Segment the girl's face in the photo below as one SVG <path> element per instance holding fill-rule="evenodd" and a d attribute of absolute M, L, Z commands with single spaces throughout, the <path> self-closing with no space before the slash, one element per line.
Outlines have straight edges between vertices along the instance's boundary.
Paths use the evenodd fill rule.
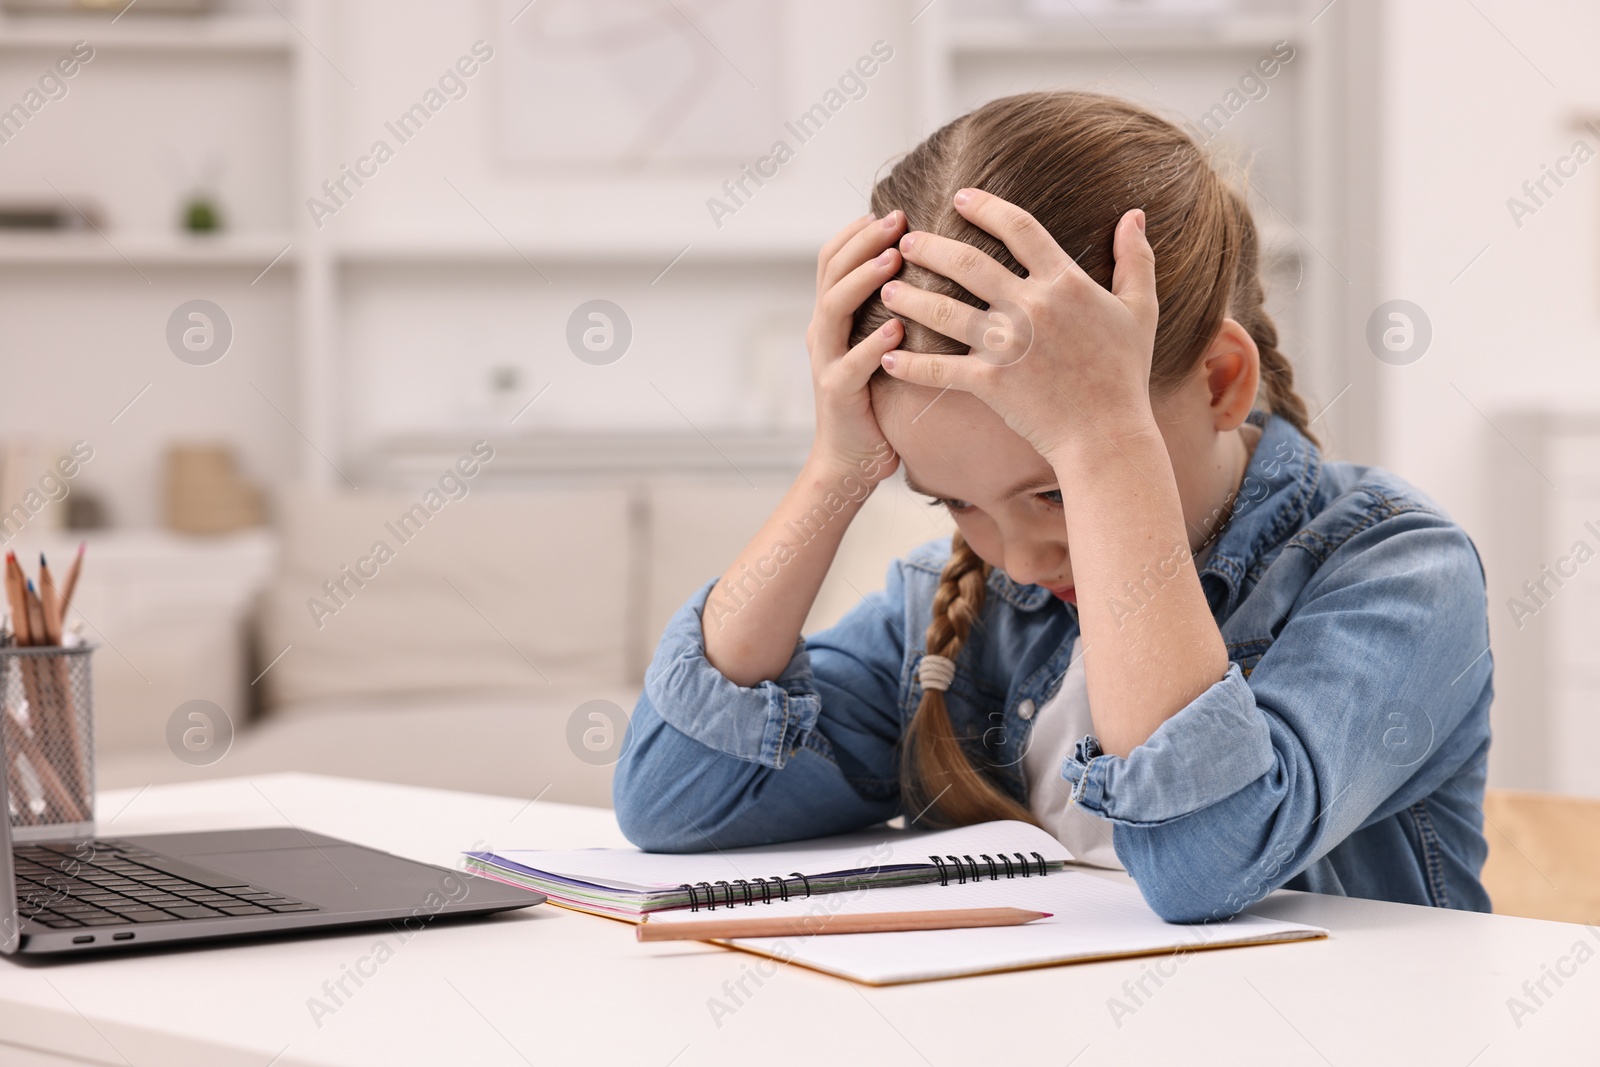
<path fill-rule="evenodd" d="M 1056 475 L 1048 462 L 1006 424 L 996 412 L 973 394 L 954 390 L 944 392 L 921 386 L 899 384 L 874 391 L 880 427 L 902 461 L 902 469 L 912 490 L 930 498 L 933 505 L 947 508 L 966 541 L 978 556 L 1019 583 L 1042 585 L 1063 599 L 1075 603 L 1062 496 Z"/>
<path fill-rule="evenodd" d="M 979 557 L 1017 582 L 1043 586 L 1063 600 L 1076 603 L 1065 511 L 1073 502 L 1063 499 L 1054 469 L 988 405 L 971 393 L 898 383 L 875 383 L 872 399 L 881 430 L 899 456 L 909 487 L 949 510 L 962 535 Z M 1153 414 L 1165 440 L 1189 532 L 1189 549 L 1194 552 L 1215 533 L 1258 432 L 1253 426 L 1239 426 L 1254 394 L 1255 376 L 1245 381 L 1238 412 L 1221 419 L 1210 375 L 1201 370 L 1187 385 L 1152 403 Z"/>

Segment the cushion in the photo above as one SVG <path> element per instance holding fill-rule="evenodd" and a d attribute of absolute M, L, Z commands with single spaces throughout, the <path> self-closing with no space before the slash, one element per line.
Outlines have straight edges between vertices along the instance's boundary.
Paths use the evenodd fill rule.
<path fill-rule="evenodd" d="M 668 619 L 699 586 L 722 573 L 757 532 L 788 489 L 788 482 L 769 476 L 755 489 L 741 481 L 663 480 L 651 483 L 649 509 L 651 537 L 647 567 L 646 619 L 648 626 L 647 648 L 653 649 Z M 880 484 L 852 521 L 803 627 L 807 633 L 831 626 L 867 594 L 884 588 L 887 565 L 927 540 L 948 536 L 954 527 L 946 510 L 931 508 L 896 476 Z"/>
<path fill-rule="evenodd" d="M 632 711 L 638 690 L 562 689 L 542 686 L 539 694 L 326 699 L 289 706 L 263 722 L 241 730 L 222 760 L 198 767 L 174 759 L 165 749 L 113 752 L 101 758 L 97 775 L 100 788 L 117 788 L 225 777 L 251 777 L 288 770 L 609 808 L 613 765 L 621 755 L 621 735 L 612 735 L 610 749 L 584 748 L 583 736 L 592 723 L 585 705 L 601 699 L 625 714 Z M 521 807 L 508 805 L 508 820 Z"/>
<path fill-rule="evenodd" d="M 288 648 L 262 678 L 272 704 L 352 694 L 535 691 L 564 686 L 616 686 L 626 684 L 625 633 L 630 613 L 627 499 L 623 489 L 492 490 L 467 483 L 467 495 L 455 500 L 437 493 L 333 493 L 299 488 L 282 495 L 277 511 L 282 538 L 282 567 L 264 599 L 261 648 L 263 666 Z"/>

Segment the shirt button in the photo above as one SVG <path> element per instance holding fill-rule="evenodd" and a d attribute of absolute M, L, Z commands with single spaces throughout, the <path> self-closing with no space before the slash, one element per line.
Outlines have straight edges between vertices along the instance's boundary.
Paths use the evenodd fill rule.
<path fill-rule="evenodd" d="M 1035 702 L 1030 699 L 1024 699 L 1018 706 L 1017 713 L 1020 718 L 1025 721 L 1031 720 L 1034 714 L 1036 707 Z"/>

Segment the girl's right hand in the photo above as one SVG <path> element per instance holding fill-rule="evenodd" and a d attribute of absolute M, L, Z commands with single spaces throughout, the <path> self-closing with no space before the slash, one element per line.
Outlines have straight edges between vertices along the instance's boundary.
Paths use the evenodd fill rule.
<path fill-rule="evenodd" d="M 897 209 L 880 220 L 867 215 L 847 225 L 824 246 L 818 258 L 817 299 L 807 336 L 815 397 L 817 428 L 811 457 L 828 469 L 854 475 L 873 485 L 894 472 L 899 464 L 875 419 L 867 386 L 884 353 L 898 348 L 905 327 L 895 318 L 853 348 L 847 348 L 856 310 L 900 269 L 902 262 L 897 243 L 905 228 L 905 214 Z"/>

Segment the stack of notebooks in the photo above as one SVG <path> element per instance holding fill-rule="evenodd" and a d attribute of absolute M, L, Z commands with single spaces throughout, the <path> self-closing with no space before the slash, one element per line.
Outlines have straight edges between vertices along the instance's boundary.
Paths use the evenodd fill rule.
<path fill-rule="evenodd" d="M 1099 959 L 1326 937 L 1327 930 L 1247 915 L 1211 925 L 1166 924 L 1145 903 L 1135 887 L 1068 867 L 1072 855 L 1047 832 L 1023 822 L 1002 821 L 928 833 L 886 828 L 806 842 L 691 854 L 647 853 L 632 849 L 538 850 L 466 853 L 468 868 L 479 874 L 547 894 L 552 904 L 632 922 L 668 923 L 727 915 L 814 916 L 966 908 L 1011 907 L 1048 912 L 1051 917 L 1016 926 L 735 939 L 718 943 L 795 963 L 867 984 L 886 985 Z"/>

